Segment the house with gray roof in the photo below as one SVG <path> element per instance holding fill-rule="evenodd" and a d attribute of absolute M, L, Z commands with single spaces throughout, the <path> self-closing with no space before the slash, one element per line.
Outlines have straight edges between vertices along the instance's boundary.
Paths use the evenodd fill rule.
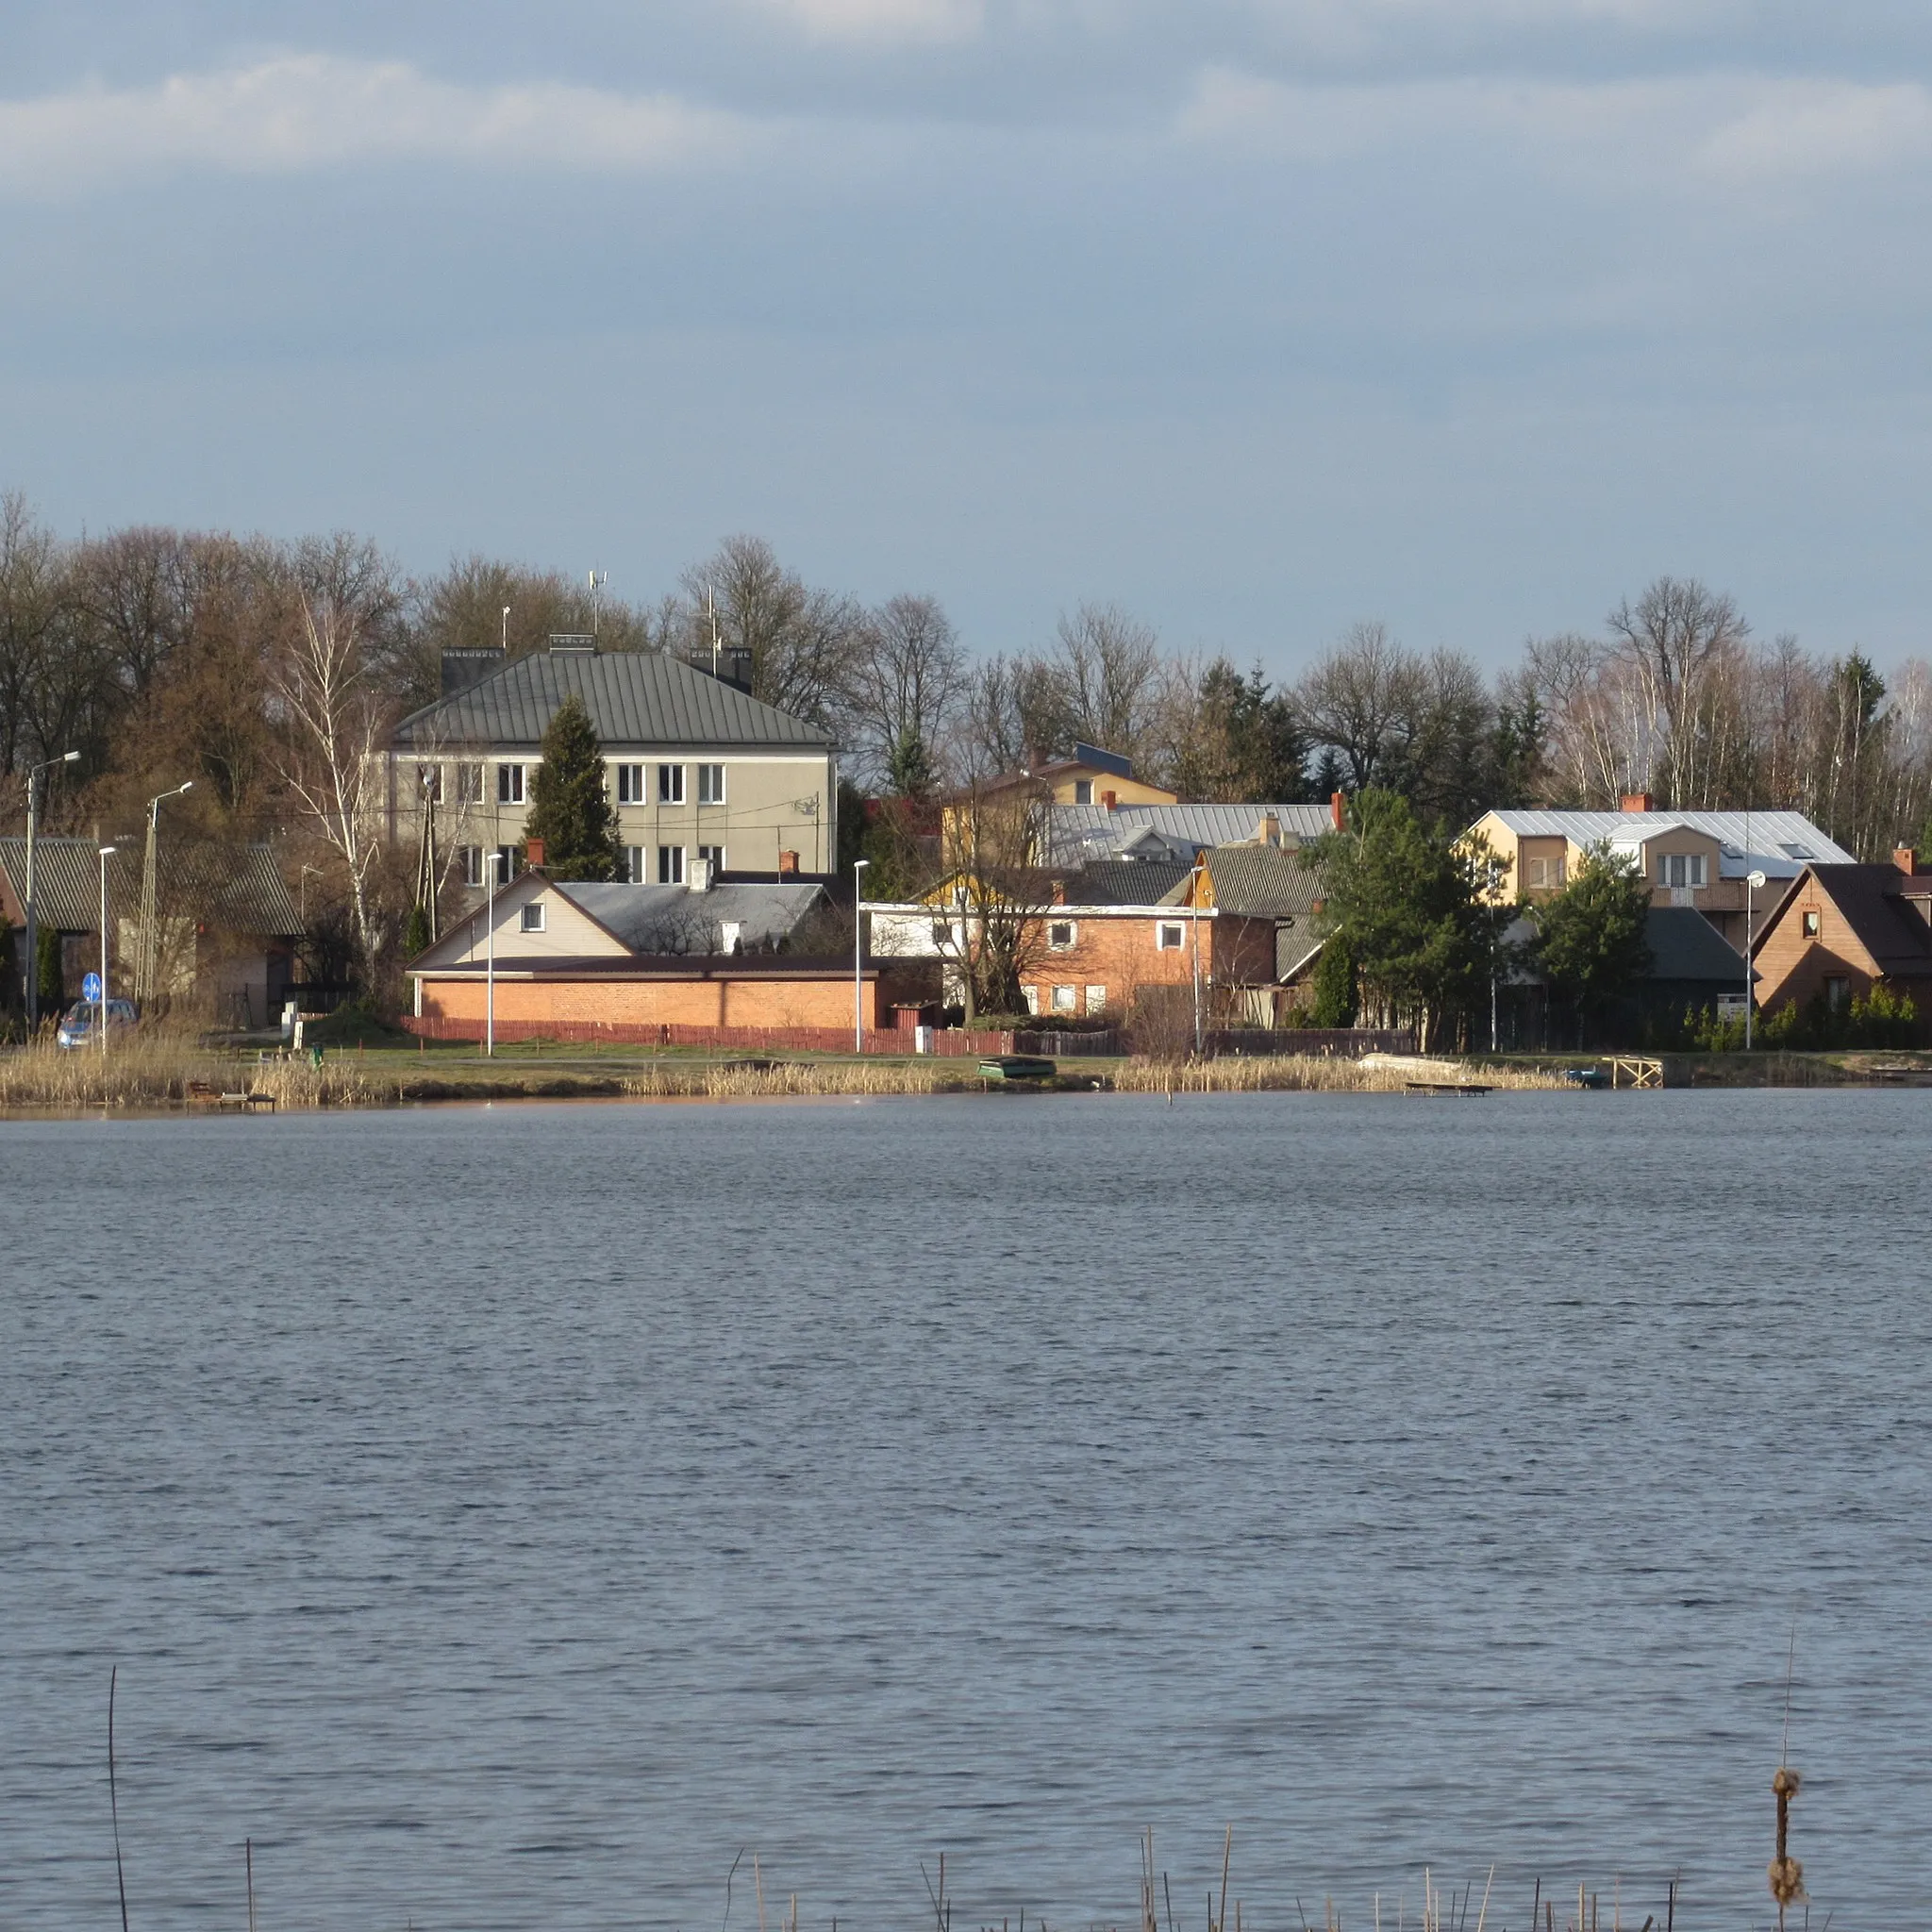
<path fill-rule="evenodd" d="M 1046 808 L 1043 835 L 1045 863 L 1072 866 L 1097 859 L 1161 859 L 1190 866 L 1199 851 L 1240 842 L 1265 843 L 1291 850 L 1337 829 L 1336 806 L 1300 803 L 1211 804 L 1056 804 Z"/>
<path fill-rule="evenodd" d="M 825 874 L 837 864 L 837 747 L 829 732 L 755 699 L 731 678 L 657 652 L 600 651 L 590 639 L 557 639 L 548 651 L 512 658 L 488 649 L 445 652 L 443 694 L 399 724 L 387 748 L 384 802 L 391 840 L 415 841 L 428 814 L 443 863 L 477 892 L 486 887 L 488 858 L 498 854 L 504 881 L 514 875 L 543 734 L 567 696 L 581 699 L 603 750 L 632 883 L 680 886 L 699 861 L 712 872 Z"/>

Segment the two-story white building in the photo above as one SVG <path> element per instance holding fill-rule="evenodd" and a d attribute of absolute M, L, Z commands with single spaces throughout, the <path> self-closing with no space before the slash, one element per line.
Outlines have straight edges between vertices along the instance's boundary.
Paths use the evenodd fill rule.
<path fill-rule="evenodd" d="M 696 860 L 721 872 L 825 874 L 836 867 L 837 749 L 829 733 L 755 699 L 730 680 L 656 652 L 599 651 L 586 640 L 556 640 L 549 651 L 508 659 L 495 650 L 444 653 L 444 695 L 397 726 L 387 753 L 385 808 L 391 841 L 418 836 L 426 806 L 434 806 L 438 848 L 457 852 L 465 884 L 483 888 L 489 853 L 501 854 L 503 881 L 513 875 L 544 733 L 567 696 L 581 698 L 605 755 L 632 883 L 681 884 Z"/>

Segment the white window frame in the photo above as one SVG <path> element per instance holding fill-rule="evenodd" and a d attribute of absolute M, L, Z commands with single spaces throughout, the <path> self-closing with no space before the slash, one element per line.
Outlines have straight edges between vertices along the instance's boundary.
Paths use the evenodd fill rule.
<path fill-rule="evenodd" d="M 522 805 L 525 803 L 526 782 L 524 763 L 500 762 L 497 767 L 497 804 L 502 805 Z"/>
<path fill-rule="evenodd" d="M 657 849 L 658 857 L 658 883 L 683 885 L 686 881 L 686 848 L 680 844 L 659 844 Z"/>
<path fill-rule="evenodd" d="M 726 803 L 725 765 L 721 762 L 705 762 L 698 765 L 698 805 L 703 806 L 721 806 Z"/>
<path fill-rule="evenodd" d="M 503 845 L 495 848 L 500 862 L 496 882 L 497 890 L 501 891 L 512 881 L 516 874 L 517 853 L 515 845 Z"/>
<path fill-rule="evenodd" d="M 725 847 L 721 844 L 700 844 L 696 849 L 697 858 L 709 864 L 714 884 L 718 874 L 725 870 L 727 861 Z"/>
<path fill-rule="evenodd" d="M 545 905 L 540 900 L 534 900 L 525 903 L 520 909 L 520 931 L 524 933 L 541 933 L 545 931 Z"/>
<path fill-rule="evenodd" d="M 686 767 L 681 763 L 660 763 L 657 767 L 657 798 L 659 805 L 683 806 L 686 801 Z"/>
<path fill-rule="evenodd" d="M 486 884 L 485 854 L 482 845 L 467 844 L 462 849 L 463 882 L 466 888 L 480 889 Z"/>
<path fill-rule="evenodd" d="M 635 885 L 645 883 L 645 847 L 639 845 L 626 845 L 625 849 L 626 872 L 626 882 Z"/>
<path fill-rule="evenodd" d="M 645 764 L 638 761 L 620 761 L 615 765 L 616 778 L 616 800 L 619 805 L 641 807 L 647 804 Z"/>
<path fill-rule="evenodd" d="M 1050 995 L 1050 1008 L 1053 1013 L 1072 1015 L 1077 1013 L 1078 991 L 1076 985 L 1052 985 Z"/>
<path fill-rule="evenodd" d="M 463 805 L 479 805 L 483 803 L 485 787 L 484 767 L 481 762 L 466 760 L 457 762 L 456 795 L 458 803 Z"/>
<path fill-rule="evenodd" d="M 1086 1011 L 1090 1016 L 1105 1012 L 1108 1003 L 1108 988 L 1103 984 L 1089 984 L 1086 988 Z"/>
<path fill-rule="evenodd" d="M 1185 949 L 1185 924 L 1181 922 L 1156 922 L 1156 950 L 1162 952 L 1181 951 Z"/>
<path fill-rule="evenodd" d="M 1047 942 L 1049 951 L 1061 952 L 1074 950 L 1078 944 L 1078 923 L 1071 920 L 1049 920 L 1047 924 Z M 1056 937 L 1057 933 L 1062 931 L 1067 935 L 1063 941 Z"/>
<path fill-rule="evenodd" d="M 1074 802 L 1077 805 L 1091 805 L 1093 801 L 1093 780 L 1082 778 L 1074 781 Z"/>

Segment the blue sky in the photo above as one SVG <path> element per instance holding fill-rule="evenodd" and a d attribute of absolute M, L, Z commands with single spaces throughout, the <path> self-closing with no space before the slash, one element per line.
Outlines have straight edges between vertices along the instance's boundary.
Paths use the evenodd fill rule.
<path fill-rule="evenodd" d="M 147 520 L 292 534 L 344 525 L 376 536 L 419 573 L 473 547 L 566 569 L 607 568 L 612 592 L 651 599 L 727 532 L 756 530 L 811 578 L 870 596 L 933 591 L 982 650 L 1042 641 L 1060 608 L 1087 597 L 1127 605 L 1179 648 L 1225 649 L 1289 675 L 1357 617 L 1501 663 L 1528 634 L 1597 627 L 1607 608 L 1659 572 L 1694 574 L 1737 595 L 1758 630 L 1893 658 L 1925 649 L 1932 277 L 1932 8 L 1695 0 L 812 0 L 291 5 L 12 0 L 0 69 L 0 473 L 67 531 Z"/>

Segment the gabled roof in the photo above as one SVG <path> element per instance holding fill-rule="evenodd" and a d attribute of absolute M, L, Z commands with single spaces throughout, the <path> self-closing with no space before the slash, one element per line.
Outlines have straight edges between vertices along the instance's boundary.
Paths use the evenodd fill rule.
<path fill-rule="evenodd" d="M 721 951 L 723 925 L 736 924 L 741 943 L 746 947 L 773 943 L 786 937 L 826 894 L 819 884 L 725 884 L 699 893 L 684 886 L 572 881 L 555 883 L 554 891 L 570 899 L 634 954 Z"/>
<path fill-rule="evenodd" d="M 292 939 L 303 930 L 297 910 L 270 849 L 264 845 L 230 846 L 208 841 L 179 841 L 161 838 L 157 849 L 157 902 L 161 919 L 192 918 L 201 924 L 232 933 Z M 36 917 L 42 928 L 74 933 L 97 931 L 99 917 L 99 849 L 92 840 L 41 836 L 35 841 Z M 117 845 L 108 861 L 109 920 L 134 916 L 141 905 L 143 849 L 140 841 Z M 26 841 L 23 838 L 0 838 L 0 875 L 4 875 L 8 916 L 25 914 Z"/>
<path fill-rule="evenodd" d="M 1190 868 L 1186 864 L 1168 861 L 1122 860 L 1095 860 L 1066 875 L 1065 888 L 1067 901 L 1093 907 L 1120 905 L 1151 906 L 1164 903 L 1169 893 L 1187 879 Z"/>
<path fill-rule="evenodd" d="M 1741 878 L 1752 870 L 1763 870 L 1769 878 L 1795 878 L 1807 863 L 1853 863 L 1853 855 L 1840 847 L 1798 811 L 1681 811 L 1538 810 L 1510 808 L 1485 813 L 1518 837 L 1561 837 L 1582 849 L 1607 841 L 1614 847 L 1642 842 L 1676 828 L 1689 828 L 1714 839 L 1720 844 L 1720 877 Z"/>
<path fill-rule="evenodd" d="M 1249 844 L 1232 844 L 1215 848 L 1205 857 L 1212 905 L 1234 917 L 1294 919 L 1310 917 L 1321 893 L 1321 874 L 1303 862 L 1298 851 Z M 1184 878 L 1174 903 L 1186 903 L 1187 883 Z"/>
<path fill-rule="evenodd" d="M 570 694 L 581 697 L 599 741 L 607 752 L 679 747 L 831 750 L 832 734 L 755 699 L 703 671 L 659 653 L 636 651 L 537 653 L 514 659 L 478 682 L 411 714 L 397 726 L 391 741 L 397 752 L 445 753 L 460 747 L 536 751 L 557 709 Z"/>
<path fill-rule="evenodd" d="M 1053 805 L 1048 811 L 1045 837 L 1049 858 L 1059 863 L 1074 862 L 1083 857 L 1119 856 L 1128 849 L 1146 850 L 1150 832 L 1165 845 L 1170 857 L 1191 863 L 1195 850 L 1252 841 L 1264 815 L 1274 815 L 1284 839 L 1297 844 L 1326 835 L 1335 829 L 1328 805 L 1244 803 L 1175 805 Z"/>
<path fill-rule="evenodd" d="M 1701 912 L 1692 908 L 1651 908 L 1647 914 L 1647 936 L 1653 958 L 1650 980 L 1675 983 L 1707 983 L 1742 993 L 1746 964 L 1741 954 L 1731 946 Z"/>
<path fill-rule="evenodd" d="M 1932 973 L 1932 928 L 1917 903 L 1932 895 L 1932 874 L 1904 874 L 1895 865 L 1882 864 L 1817 865 L 1807 869 L 1810 879 L 1838 910 L 1886 977 L 1921 976 Z M 1804 895 L 1801 884 L 1756 938 L 1760 949 L 1773 928 Z"/>

